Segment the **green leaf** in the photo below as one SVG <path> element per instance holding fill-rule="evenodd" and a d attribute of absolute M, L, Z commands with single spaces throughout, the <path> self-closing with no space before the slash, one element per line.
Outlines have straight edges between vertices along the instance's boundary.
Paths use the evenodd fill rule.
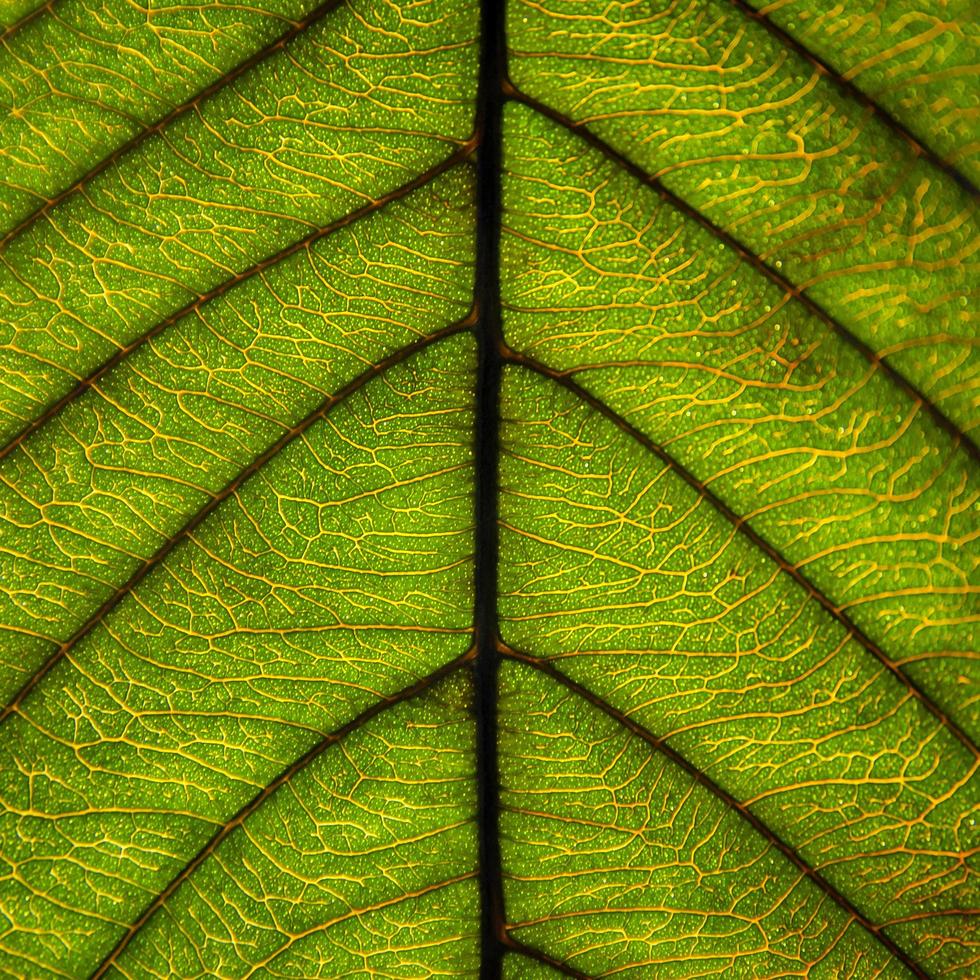
<path fill-rule="evenodd" d="M 0 14 L 0 384 L 0 975 L 15 977 L 775 977 L 972 977 L 978 968 L 978 873 L 977 425 L 977 21 L 966 3 L 703 0 L 665 5 L 579 0 L 495 0 L 182 2 L 26 0 Z"/>

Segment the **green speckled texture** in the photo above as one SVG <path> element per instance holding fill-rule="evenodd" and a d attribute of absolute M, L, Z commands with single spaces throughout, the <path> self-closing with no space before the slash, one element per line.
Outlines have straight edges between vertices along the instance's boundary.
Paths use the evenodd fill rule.
<path fill-rule="evenodd" d="M 809 978 L 820 980 L 974 980 L 980 960 L 980 727 L 977 263 L 979 19 L 965 0 L 683 0 L 658 4 L 628 0 L 10 0 L 0 11 L 0 977 L 16 980 L 368 980 L 651 980 Z"/>

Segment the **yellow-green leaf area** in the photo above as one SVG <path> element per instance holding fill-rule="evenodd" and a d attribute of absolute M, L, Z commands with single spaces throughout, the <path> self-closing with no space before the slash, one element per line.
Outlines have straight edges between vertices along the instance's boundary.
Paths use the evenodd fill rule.
<path fill-rule="evenodd" d="M 970 0 L 919 0 L 914 6 L 897 0 L 871 5 L 781 0 L 765 4 L 751 4 L 861 89 L 959 168 L 976 183 L 980 177 L 980 163 L 977 159 L 976 127 L 980 118 L 977 53 L 980 48 L 980 27 Z"/>
<path fill-rule="evenodd" d="M 967 431 L 977 425 L 976 368 L 970 354 L 976 329 L 977 217 L 968 191 L 910 145 L 893 127 L 774 35 L 742 5 L 719 0 L 652 11 L 640 5 L 577 0 L 540 3 L 516 0 L 509 6 L 512 54 L 509 73 L 518 87 L 595 134 L 784 275 L 908 377 Z"/>
<path fill-rule="evenodd" d="M 622 2 L 618 0 L 11 0 L 0 14 L 0 975 L 22 980 L 346 978 L 525 980 L 776 978 L 973 980 L 980 960 L 978 647 L 977 312 L 976 24 L 964 0 Z"/>
<path fill-rule="evenodd" d="M 520 665 L 508 663 L 503 670 L 502 691 L 507 707 L 502 726 L 505 767 L 504 862 L 508 899 L 517 912 L 516 934 L 586 974 L 640 977 L 856 975 L 859 963 L 866 975 L 903 977 L 905 972 L 889 967 L 880 949 L 763 840 L 757 838 L 724 806 L 636 738 L 574 694 Z"/>
<path fill-rule="evenodd" d="M 135 3 L 106 0 L 100 3 L 83 2 L 59 3 L 53 17 L 43 10 L 28 22 L 11 28 L 0 52 L 1 103 L 5 111 L 0 126 L 0 226 L 4 234 L 64 189 L 94 164 L 216 82 L 259 49 L 274 42 L 298 23 L 313 5 L 307 0 L 269 0 L 260 4 L 159 2 Z M 15 3 L 6 2 L 3 16 L 13 19 Z"/>
<path fill-rule="evenodd" d="M 478 961 L 478 925 L 475 875 L 475 798 L 469 674 L 460 674 L 366 722 L 284 781 L 263 806 L 247 817 L 214 848 L 152 917 L 106 975 L 112 977 L 202 976 L 243 977 L 263 975 L 297 978 L 339 977 L 446 978 L 473 973 Z M 187 923 L 175 932 L 173 922 Z"/>
<path fill-rule="evenodd" d="M 958 857 L 976 836 L 970 814 L 975 758 L 941 720 L 925 710 L 913 691 L 828 615 L 773 562 L 767 561 L 705 497 L 685 482 L 660 458 L 640 452 L 612 423 L 551 382 L 520 368 L 510 368 L 503 389 L 507 418 L 501 479 L 502 638 L 521 655 L 545 660 L 669 746 L 758 818 L 812 868 L 876 921 L 897 925 L 932 916 L 938 929 L 976 893 L 975 872 Z M 932 942 L 922 936 L 916 956 L 927 959 Z"/>
<path fill-rule="evenodd" d="M 7 868 L 0 897 L 11 927 L 4 955 L 33 965 L 36 975 L 55 975 L 64 962 L 66 935 L 74 963 L 94 963 L 219 828 L 282 771 L 335 729 L 465 653 L 470 644 L 470 448 L 466 440 L 472 352 L 467 338 L 451 338 L 437 356 L 433 347 L 370 382 L 311 425 L 218 507 L 53 666 L 50 676 L 3 719 L 2 856 Z"/>
<path fill-rule="evenodd" d="M 348 228 L 323 236 L 281 262 L 260 271 L 176 320 L 157 323 L 158 332 L 0 461 L 1 620 L 5 632 L 3 689 L 12 695 L 57 643 L 63 643 L 139 568 L 262 457 L 284 441 L 379 361 L 465 317 L 470 302 L 466 282 L 472 260 L 472 231 L 462 219 L 471 206 L 470 174 L 465 168 L 452 171 Z"/>
<path fill-rule="evenodd" d="M 450 156 L 470 134 L 475 66 L 473 12 L 465 4 L 439 11 L 441 16 L 411 22 L 413 37 L 389 42 L 390 19 L 399 19 L 394 7 L 366 2 L 364 10 L 342 5 L 274 54 L 171 123 L 164 134 L 153 134 L 20 232 L 6 248 L 0 268 L 1 362 L 12 388 L 5 399 L 10 435 L 75 382 L 157 322 L 243 275 L 331 223 L 405 186 Z"/>
<path fill-rule="evenodd" d="M 779 559 L 819 589 L 968 730 L 980 732 L 973 693 L 980 681 L 973 650 L 977 582 L 974 552 L 980 508 L 976 465 L 962 446 L 889 374 L 759 272 L 752 263 L 575 136 L 522 106 L 510 106 L 507 117 L 506 215 L 503 241 L 505 328 L 511 346 L 572 378 L 648 436 L 777 550 Z"/>

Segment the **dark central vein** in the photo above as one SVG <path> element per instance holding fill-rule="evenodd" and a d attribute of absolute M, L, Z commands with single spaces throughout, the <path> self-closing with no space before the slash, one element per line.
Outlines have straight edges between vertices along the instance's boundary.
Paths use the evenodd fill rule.
<path fill-rule="evenodd" d="M 474 621 L 477 654 L 475 665 L 476 688 L 477 790 L 481 908 L 481 980 L 499 980 L 506 937 L 499 832 L 499 788 L 497 746 L 498 625 L 497 621 L 499 400 L 502 365 L 502 331 L 500 301 L 500 252 L 503 83 L 506 71 L 503 4 L 495 0 L 482 0 L 480 68 L 475 130 L 479 141 L 477 164 L 477 227 L 475 289 L 478 347 L 475 436 L 476 490 L 475 578 Z"/>

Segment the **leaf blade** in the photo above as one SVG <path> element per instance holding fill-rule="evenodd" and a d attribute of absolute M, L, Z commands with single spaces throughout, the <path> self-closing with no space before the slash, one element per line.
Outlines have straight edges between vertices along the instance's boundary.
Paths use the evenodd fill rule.
<path fill-rule="evenodd" d="M 960 299 L 971 297 L 977 233 L 975 211 L 967 191 L 915 155 L 904 140 L 832 88 L 816 69 L 730 3 L 706 3 L 680 11 L 672 7 L 647 19 L 636 7 L 605 16 L 601 4 L 580 3 L 571 17 L 561 7 L 515 2 L 513 12 L 511 75 L 516 85 L 589 129 L 762 257 L 772 257 L 791 279 L 921 389 L 967 432 L 976 424 L 971 351 L 975 327 Z M 575 85 L 564 84 L 584 58 L 591 68 Z M 644 42 L 655 54 L 646 59 L 639 51 Z"/>
<path fill-rule="evenodd" d="M 56 0 L 2 35 L 0 69 L 12 105 L 0 192 L 13 222 L 0 244 L 0 432 L 0 619 L 11 699 L 0 721 L 0 969 L 28 975 L 430 976 L 970 975 L 977 940 L 975 704 L 966 682 L 975 661 L 976 513 L 975 203 L 963 126 L 972 111 L 955 20 L 932 47 L 916 32 L 939 13 L 931 0 L 883 30 L 864 1 L 810 31 L 788 3 L 705 0 L 660 8 L 581 1 L 423 0 L 415 4 L 271 0 L 257 8 Z M 921 95 L 951 63 L 950 103 L 914 108 L 915 89 L 888 89 L 920 64 Z"/>
<path fill-rule="evenodd" d="M 73 940 L 72 961 L 93 967 L 148 901 L 243 804 L 333 727 L 465 652 L 470 643 L 469 447 L 460 438 L 468 412 L 467 373 L 472 354 L 466 338 L 454 337 L 433 357 L 433 347 L 369 383 L 274 458 L 203 523 L 37 686 L 6 721 L 3 831 L 8 860 L 31 870 L 4 883 L 4 905 L 22 928 L 6 939 L 6 957 L 35 963 L 35 972 L 58 972 L 60 934 Z M 374 426 L 382 437 L 375 447 L 362 442 Z M 39 930 L 29 924 L 37 909 L 46 910 Z M 42 833 L 49 820 L 61 829 L 55 838 Z"/>

